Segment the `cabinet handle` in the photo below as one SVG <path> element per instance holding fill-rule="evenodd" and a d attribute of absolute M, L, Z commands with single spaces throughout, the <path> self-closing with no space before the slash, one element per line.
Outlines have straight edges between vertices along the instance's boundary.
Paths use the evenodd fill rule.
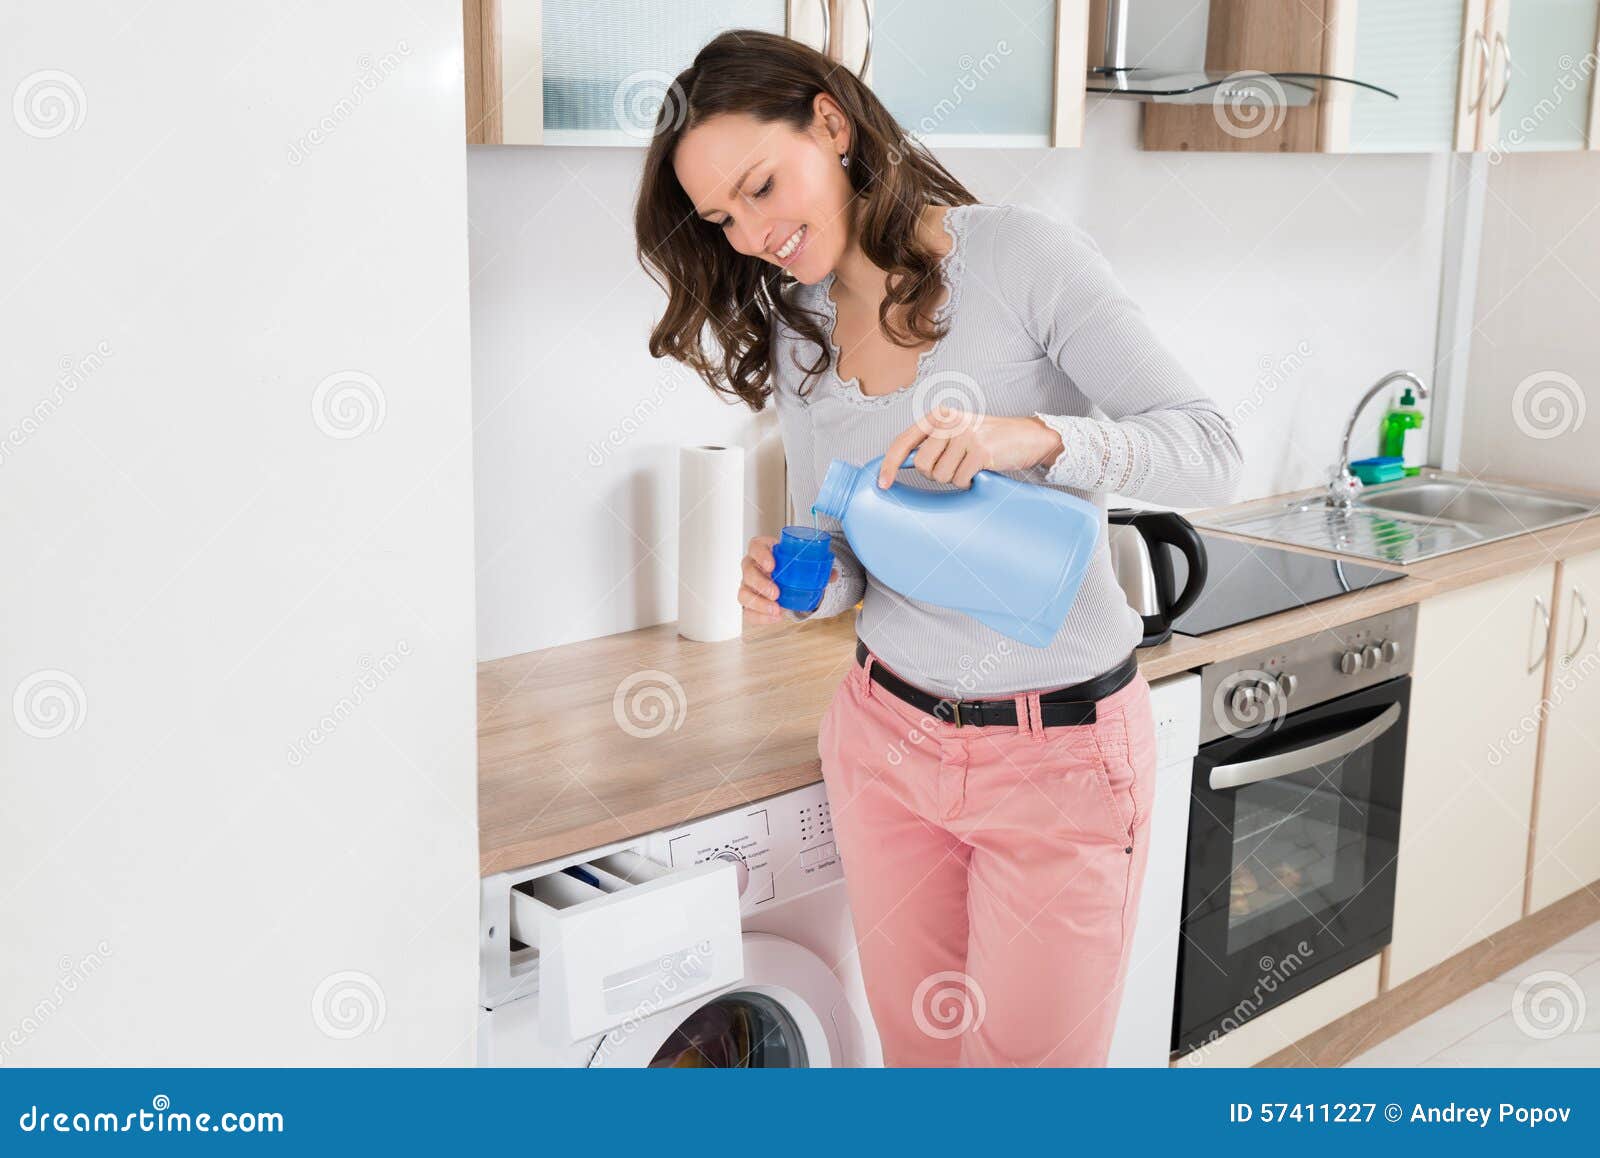
<path fill-rule="evenodd" d="M 866 26 L 866 42 L 862 61 L 857 71 L 858 77 L 864 78 L 872 55 L 874 35 L 873 6 L 874 0 L 861 0 L 861 5 Z"/>
<path fill-rule="evenodd" d="M 823 26 L 823 34 L 821 51 L 825 55 L 830 51 L 831 43 L 831 0 L 819 0 Z"/>
<path fill-rule="evenodd" d="M 1502 87 L 1498 95 L 1492 102 L 1489 108 L 1490 113 L 1497 111 L 1508 92 L 1511 75 L 1511 54 L 1507 43 L 1503 35 L 1497 31 L 1495 35 L 1495 47 L 1499 50 L 1503 50 L 1504 58 L 1502 69 Z"/>
<path fill-rule="evenodd" d="M 1473 49 L 1481 64 L 1477 70 L 1478 78 L 1476 89 L 1470 98 L 1467 106 L 1469 111 L 1476 111 L 1481 102 L 1486 91 L 1491 66 L 1488 43 L 1486 38 L 1481 30 L 1473 30 Z"/>
<path fill-rule="evenodd" d="M 1586 602 L 1578 588 L 1574 586 L 1572 590 L 1572 601 L 1577 607 L 1581 615 L 1581 628 L 1578 640 L 1563 657 L 1563 663 L 1570 663 L 1576 656 L 1585 641 L 1589 624 L 1589 616 Z"/>
<path fill-rule="evenodd" d="M 1527 670 L 1530 675 L 1543 663 L 1547 655 L 1549 639 L 1550 615 L 1541 597 L 1536 596 L 1534 601 L 1539 614 L 1543 622 L 1543 626 L 1540 636 L 1540 646 L 1539 653 L 1529 665 Z"/>

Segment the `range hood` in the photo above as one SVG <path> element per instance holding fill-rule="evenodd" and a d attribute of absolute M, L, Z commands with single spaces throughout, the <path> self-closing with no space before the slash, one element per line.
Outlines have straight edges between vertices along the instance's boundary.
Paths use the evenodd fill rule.
<path fill-rule="evenodd" d="M 1163 103 L 1206 104 L 1221 100 L 1254 102 L 1285 107 L 1300 107 L 1309 104 L 1321 84 L 1332 82 L 1355 86 L 1398 100 L 1397 93 L 1356 79 L 1319 72 L 1241 69 L 1224 72 L 1205 69 L 1207 35 L 1211 4 L 1206 0 L 1106 0 L 1104 65 L 1090 68 L 1085 89 L 1092 94 Z"/>

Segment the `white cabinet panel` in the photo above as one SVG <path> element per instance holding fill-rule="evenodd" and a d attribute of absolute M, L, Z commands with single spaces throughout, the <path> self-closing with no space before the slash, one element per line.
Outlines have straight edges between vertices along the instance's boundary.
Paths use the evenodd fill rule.
<path fill-rule="evenodd" d="M 1426 599 L 1419 608 L 1408 741 L 1389 986 L 1398 985 L 1521 918 L 1543 672 L 1555 564 Z"/>
<path fill-rule="evenodd" d="M 1600 646 L 1600 555 L 1599 551 L 1563 561 L 1559 576 L 1553 652 L 1554 660 L 1536 802 L 1529 911 L 1537 910 L 1600 878 Z"/>

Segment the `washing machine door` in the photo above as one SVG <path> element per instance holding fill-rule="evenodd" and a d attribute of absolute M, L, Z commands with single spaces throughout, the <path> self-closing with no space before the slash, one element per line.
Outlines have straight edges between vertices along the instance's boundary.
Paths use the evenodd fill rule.
<path fill-rule="evenodd" d="M 836 975 L 819 957 L 797 944 L 767 933 L 743 933 L 744 969 L 742 980 L 716 993 L 618 1027 L 601 1038 L 589 1063 L 591 1067 L 678 1068 L 777 1068 L 850 1066 L 859 1064 L 834 1021 L 837 1014 L 848 1009 L 845 992 Z"/>

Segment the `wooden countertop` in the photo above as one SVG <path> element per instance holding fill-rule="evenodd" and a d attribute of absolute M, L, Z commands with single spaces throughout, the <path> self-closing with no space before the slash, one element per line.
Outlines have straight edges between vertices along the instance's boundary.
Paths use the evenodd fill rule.
<path fill-rule="evenodd" d="M 478 672 L 480 869 L 484 876 L 599 846 L 819 781 L 816 727 L 853 655 L 854 614 L 846 613 L 822 621 L 748 628 L 740 639 L 703 644 L 678 637 L 675 622 L 481 663 Z M 1180 636 L 1139 652 L 1141 672 L 1150 680 L 1229 658 L 1453 590 L 1600 548 L 1600 516 L 1453 553 L 1404 568 L 1406 578 L 1199 637 Z M 1193 517 L 1269 507 L 1316 492 L 1308 490 L 1192 513 Z"/>

